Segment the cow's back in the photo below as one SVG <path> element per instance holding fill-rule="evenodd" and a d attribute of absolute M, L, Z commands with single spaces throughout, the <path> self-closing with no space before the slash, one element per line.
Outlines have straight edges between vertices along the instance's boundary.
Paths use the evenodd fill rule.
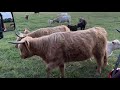
<path fill-rule="evenodd" d="M 96 39 L 97 37 L 95 33 L 90 31 L 89 31 L 85 30 L 87 31 L 82 32 L 84 31 L 67 32 L 64 33 L 64 32 L 57 33 L 53 35 L 52 34 L 49 38 L 49 42 L 50 46 L 52 46 L 54 42 L 54 48 L 59 48 L 56 50 L 58 50 L 58 54 L 57 54 L 58 56 L 60 52 L 59 51 L 62 51 L 64 58 L 67 63 L 67 61 L 71 61 L 75 60 L 75 61 L 88 59 L 89 58 L 92 56 L 92 51 L 95 47 L 97 39 L 96 41 Z"/>

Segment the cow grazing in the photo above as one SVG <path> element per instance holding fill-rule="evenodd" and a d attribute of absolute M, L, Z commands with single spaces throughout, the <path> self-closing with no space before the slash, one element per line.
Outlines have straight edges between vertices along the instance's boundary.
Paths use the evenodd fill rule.
<path fill-rule="evenodd" d="M 17 37 L 18 36 L 16 40 L 17 41 L 19 41 L 23 38 L 27 36 L 34 37 L 32 38 L 40 37 L 46 35 L 47 35 L 58 32 L 69 32 L 70 30 L 67 26 L 63 25 L 58 26 L 54 27 L 42 28 L 38 29 L 32 32 L 28 32 L 30 31 L 26 29 L 25 28 L 24 33 L 23 35 L 21 32 L 19 36 L 16 32 Z M 17 48 L 18 46 L 16 43 L 15 47 Z M 29 34 L 24 34 L 26 33 L 27 33 Z"/>
<path fill-rule="evenodd" d="M 120 49 L 120 41 L 116 39 L 117 40 L 109 41 L 107 43 L 107 51 L 108 57 L 111 56 L 114 50 Z"/>
<path fill-rule="evenodd" d="M 97 62 L 98 66 L 97 70 L 100 74 L 101 72 L 101 67 L 107 65 L 107 54 L 106 50 L 107 38 L 107 33 L 104 28 L 98 27 L 92 27 L 94 28 L 89 28 L 89 30 L 80 31 L 68 32 L 59 32 L 48 35 L 41 37 L 37 38 L 33 38 L 28 36 L 24 38 L 20 41 L 14 42 L 9 42 L 15 44 L 19 44 L 18 47 L 20 50 L 20 54 L 21 58 L 27 58 L 31 57 L 35 55 L 39 56 L 46 62 L 47 66 L 47 77 L 51 76 L 50 75 L 51 70 L 57 67 L 59 67 L 61 73 L 61 77 L 64 77 L 64 63 L 69 62 L 81 61 L 86 60 L 94 56 Z"/>
<path fill-rule="evenodd" d="M 69 15 L 62 15 L 60 16 L 59 16 L 56 18 L 48 20 L 49 25 L 50 24 L 57 23 L 62 23 L 67 22 L 70 26 L 71 22 L 71 16 Z"/>
<path fill-rule="evenodd" d="M 61 13 L 56 16 L 67 16 L 69 14 L 67 13 Z"/>
<path fill-rule="evenodd" d="M 81 30 L 85 30 L 85 29 L 87 22 L 84 18 L 80 18 L 79 23 L 78 22 L 77 27 L 81 29 Z"/>

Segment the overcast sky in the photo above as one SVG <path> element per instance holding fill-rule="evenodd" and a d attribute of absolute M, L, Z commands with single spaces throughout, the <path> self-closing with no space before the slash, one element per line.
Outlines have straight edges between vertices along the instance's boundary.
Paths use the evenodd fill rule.
<path fill-rule="evenodd" d="M 0 12 L 2 14 L 3 18 L 3 19 L 8 18 L 12 18 L 11 12 Z"/>

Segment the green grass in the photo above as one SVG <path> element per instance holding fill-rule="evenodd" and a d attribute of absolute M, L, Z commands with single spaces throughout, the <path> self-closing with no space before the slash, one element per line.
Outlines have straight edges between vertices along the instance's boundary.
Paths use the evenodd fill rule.
<path fill-rule="evenodd" d="M 46 78 L 46 71 L 45 64 L 41 58 L 37 56 L 34 56 L 30 58 L 25 59 L 21 59 L 19 54 L 19 50 L 14 47 L 14 45 L 8 43 L 8 41 L 12 41 L 16 40 L 16 36 L 14 31 L 9 31 L 11 32 L 5 32 L 4 34 L 4 38 L 0 40 L 0 78 Z M 120 39 L 120 35 L 115 29 L 120 28 L 120 12 L 69 12 L 72 18 L 72 24 L 76 24 L 78 22 L 78 18 L 80 17 L 84 17 L 87 21 L 88 23 L 86 28 L 89 28 L 95 26 L 99 26 L 103 27 L 107 30 L 108 34 L 108 40 L 119 39 Z M 113 54 L 109 59 L 108 57 L 108 61 L 109 65 L 105 68 L 102 71 L 102 72 L 101 76 L 97 77 L 95 76 L 96 70 L 95 68 L 96 66 L 97 65 L 95 60 L 91 61 L 83 61 L 66 63 L 65 66 L 65 77 L 68 78 L 106 78 L 108 77 L 108 73 L 114 68 L 115 64 L 115 63 L 120 52 L 118 49 L 116 52 L 115 50 Z M 32 12 L 14 12 L 15 19 L 17 30 L 23 32 L 23 29 L 26 28 L 30 29 L 30 31 L 32 31 L 36 29 L 49 26 L 47 21 L 50 19 L 54 18 L 59 12 L 40 12 L 39 14 L 35 14 Z M 59 77 L 60 75 L 58 68 L 57 68 L 52 71 L 52 77 Z M 26 14 L 29 14 L 29 19 L 28 21 L 24 18 Z M 59 24 L 56 24 L 52 26 L 55 26 Z"/>

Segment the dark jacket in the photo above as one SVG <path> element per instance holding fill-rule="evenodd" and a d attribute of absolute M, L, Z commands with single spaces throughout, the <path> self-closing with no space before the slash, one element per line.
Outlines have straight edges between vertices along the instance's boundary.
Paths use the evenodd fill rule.
<path fill-rule="evenodd" d="M 3 18 L 1 12 L 0 14 L 0 39 L 4 38 L 3 37 L 4 26 L 3 22 Z"/>

